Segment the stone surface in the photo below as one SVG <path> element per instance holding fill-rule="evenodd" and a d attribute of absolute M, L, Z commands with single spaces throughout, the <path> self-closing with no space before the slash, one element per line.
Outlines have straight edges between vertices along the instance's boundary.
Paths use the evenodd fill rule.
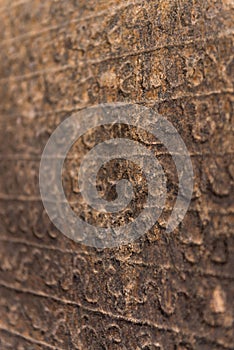
<path fill-rule="evenodd" d="M 0 0 L 0 138 L 0 316 L 0 348 L 4 350 L 54 349 L 95 350 L 156 350 L 213 350 L 233 349 L 234 287 L 233 265 L 234 261 L 233 150 L 233 82 L 234 72 L 233 49 L 233 24 L 234 8 L 232 0 L 174 0 L 119 1 L 103 0 L 12 1 Z M 79 245 L 65 237 L 52 225 L 43 208 L 40 198 L 38 182 L 38 172 L 41 153 L 50 135 L 58 124 L 73 112 L 95 104 L 118 101 L 136 103 L 153 108 L 168 118 L 178 130 L 190 151 L 195 173 L 195 182 L 193 198 L 187 215 L 177 230 L 169 235 L 165 233 L 165 226 L 175 199 L 176 181 L 175 168 L 165 149 L 140 130 L 128 130 L 123 126 L 118 130 L 96 130 L 76 143 L 65 165 L 64 183 L 69 199 L 79 198 L 73 172 L 81 156 L 94 146 L 101 134 L 123 134 L 141 142 L 158 156 L 168 176 L 168 199 L 166 209 L 157 225 L 133 244 L 103 251 Z M 145 194 L 144 181 L 135 168 L 125 162 L 119 165 L 117 174 L 127 174 L 137 184 L 142 181 L 142 199 Z M 105 179 L 103 187 L 104 194 L 111 199 L 116 194 Z M 116 164 L 110 164 L 99 177 L 114 176 Z M 141 209 L 142 201 L 138 201 L 137 210 Z M 85 209 L 84 218 L 91 220 Z"/>

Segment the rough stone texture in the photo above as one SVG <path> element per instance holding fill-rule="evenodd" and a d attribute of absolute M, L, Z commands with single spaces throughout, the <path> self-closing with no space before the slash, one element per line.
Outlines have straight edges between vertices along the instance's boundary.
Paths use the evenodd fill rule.
<path fill-rule="evenodd" d="M 212 350 L 233 349 L 234 296 L 233 269 L 234 238 L 233 231 L 234 222 L 233 191 L 234 170 L 233 155 L 233 83 L 234 71 L 233 48 L 233 0 L 155 0 L 151 1 L 71 0 L 44 1 L 36 0 L 15 1 L 1 0 L 0 5 L 0 99 L 0 158 L 0 241 L 0 349 L 5 350 L 53 349 L 128 350 Z M 179 131 L 190 151 L 195 173 L 194 195 L 188 212 L 183 222 L 173 234 L 165 235 L 166 212 L 154 228 L 135 243 L 128 246 L 100 251 L 76 244 L 59 233 L 50 222 L 40 200 L 38 184 L 38 170 L 41 153 L 50 134 L 61 121 L 75 111 L 98 103 L 126 101 L 150 106 L 167 117 Z M 168 155 L 139 131 L 124 131 L 139 140 L 158 155 L 168 174 L 170 188 L 174 188 L 175 170 Z M 86 135 L 78 146 L 80 156 L 95 144 L 95 135 Z M 71 166 L 68 161 L 64 179 L 76 192 Z M 173 198 L 169 199 L 168 212 L 173 204 Z"/>

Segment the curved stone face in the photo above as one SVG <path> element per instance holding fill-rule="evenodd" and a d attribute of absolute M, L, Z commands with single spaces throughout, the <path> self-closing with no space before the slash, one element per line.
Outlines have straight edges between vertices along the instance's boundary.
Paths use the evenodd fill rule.
<path fill-rule="evenodd" d="M 233 187 L 234 175 L 233 150 L 233 23 L 234 9 L 232 0 L 204 1 L 170 0 L 134 1 L 88 0 L 12 1 L 0 0 L 0 225 L 0 348 L 4 350 L 48 349 L 71 350 L 149 350 L 220 350 L 233 348 L 233 310 L 234 278 L 233 273 L 234 227 Z M 130 178 L 135 198 L 121 214 L 106 215 L 90 209 L 81 196 L 77 178 L 77 171 L 85 155 L 98 143 L 113 138 L 128 138 L 144 146 L 156 156 L 167 177 L 167 197 L 164 209 L 157 223 L 141 237 L 131 244 L 101 250 L 76 243 L 59 232 L 48 217 L 41 200 L 39 188 L 39 166 L 42 153 L 48 139 L 59 124 L 76 112 L 100 104 L 117 102 L 136 104 L 151 108 L 169 121 L 176 129 L 185 143 L 190 155 L 194 172 L 194 187 L 192 199 L 187 213 L 180 225 L 171 233 L 165 231 L 178 194 L 178 176 L 175 164 L 165 145 L 144 129 L 122 124 L 112 124 L 89 130 L 71 148 L 64 164 L 62 177 L 65 194 L 74 212 L 91 225 L 95 222 L 101 227 L 118 227 L 135 219 L 144 208 L 148 191 L 146 178 L 140 167 L 127 159 L 113 160 L 100 169 L 97 178 L 97 188 L 103 199 L 111 201 L 116 199 L 116 181 Z M 53 178 L 48 178 L 48 189 L 53 190 Z"/>

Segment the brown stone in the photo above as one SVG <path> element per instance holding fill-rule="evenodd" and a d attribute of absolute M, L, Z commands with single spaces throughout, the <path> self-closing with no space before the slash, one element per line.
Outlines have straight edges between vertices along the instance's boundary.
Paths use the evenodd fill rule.
<path fill-rule="evenodd" d="M 52 349 L 91 350 L 156 350 L 212 350 L 233 349 L 234 292 L 233 273 L 234 256 L 233 157 L 233 23 L 234 9 L 232 0 L 177 0 L 128 1 L 118 0 L 34 0 L 12 1 L 0 0 L 0 99 L 0 234 L 0 350 Z M 133 244 L 111 249 L 99 250 L 81 245 L 68 239 L 53 226 L 44 210 L 40 197 L 38 179 L 40 157 L 47 140 L 58 124 L 75 111 L 105 102 L 130 102 L 153 108 L 168 119 L 177 129 L 189 150 L 194 168 L 194 193 L 189 209 L 184 220 L 173 233 L 167 234 L 164 229 L 175 200 L 177 186 L 176 170 L 164 148 L 142 130 L 129 130 L 123 126 L 118 130 L 98 130 L 84 136 L 74 147 L 72 154 L 75 160 L 67 159 L 63 180 L 70 199 L 79 195 L 74 179 L 76 166 L 83 154 L 92 148 L 100 137 L 117 133 L 139 141 L 154 152 L 159 158 L 168 176 L 168 199 L 165 211 L 157 224 Z M 110 200 L 115 197 L 115 190 L 107 180 L 116 175 L 114 170 L 118 166 L 117 176 L 123 174 L 142 186 L 135 210 L 140 210 L 147 190 L 139 170 L 127 162 L 101 170 L 100 176 L 103 195 Z M 82 208 L 84 219 L 93 220 L 86 208 Z"/>

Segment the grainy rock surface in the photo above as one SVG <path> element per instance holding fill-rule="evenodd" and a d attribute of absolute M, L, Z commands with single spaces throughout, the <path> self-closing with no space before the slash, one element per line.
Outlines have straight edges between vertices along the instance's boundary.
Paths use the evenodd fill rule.
<path fill-rule="evenodd" d="M 150 1 L 72 0 L 30 0 L 16 1 L 0 0 L 0 159 L 0 349 L 5 350 L 37 350 L 41 349 L 108 350 L 213 350 L 233 349 L 234 297 L 233 271 L 234 259 L 234 218 L 233 195 L 234 165 L 233 160 L 233 83 L 234 71 L 233 48 L 233 27 L 234 5 L 232 0 L 154 0 Z M 40 199 L 38 180 L 38 172 L 41 153 L 50 135 L 58 124 L 75 111 L 97 104 L 117 101 L 136 103 L 155 109 L 173 123 L 186 143 L 192 158 L 195 175 L 194 193 L 188 213 L 176 231 L 168 235 L 165 231 L 165 223 L 173 205 L 176 188 L 176 172 L 168 154 L 140 130 L 110 129 L 108 135 L 119 132 L 141 142 L 158 156 L 167 173 L 169 198 L 165 212 L 154 227 L 133 244 L 103 251 L 76 244 L 58 232 L 47 217 Z M 84 135 L 73 151 L 79 158 L 95 144 L 105 131 L 97 130 L 92 134 Z M 121 172 L 134 177 L 134 182 L 142 181 L 142 196 L 144 197 L 144 181 L 132 164 L 112 164 L 108 168 L 110 177 Z M 64 182 L 68 197 L 78 196 L 73 171 L 75 166 L 70 157 L 65 165 Z M 114 194 L 106 181 L 105 189 L 111 200 Z M 84 217 L 90 221 L 89 214 L 84 208 Z M 141 209 L 142 201 L 137 201 L 137 209 Z"/>

